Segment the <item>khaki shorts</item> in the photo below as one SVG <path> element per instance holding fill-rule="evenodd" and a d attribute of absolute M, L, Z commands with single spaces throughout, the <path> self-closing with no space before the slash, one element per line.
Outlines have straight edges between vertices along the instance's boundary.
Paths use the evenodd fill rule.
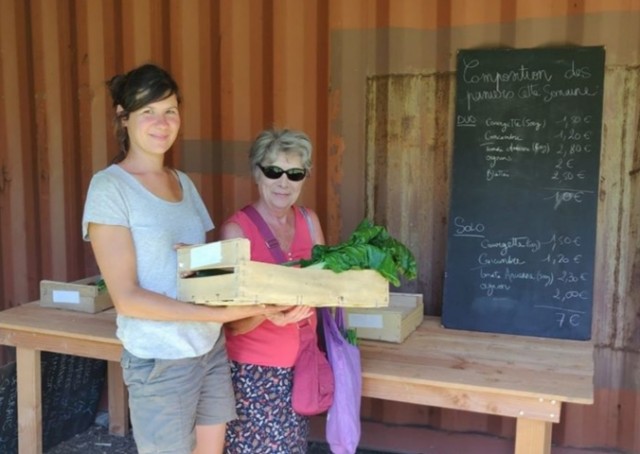
<path fill-rule="evenodd" d="M 223 334 L 221 334 L 213 349 L 208 353 L 199 357 L 174 360 L 146 359 L 139 358 L 124 350 L 121 361 L 124 379 L 129 393 L 129 405 L 134 437 L 139 454 L 163 453 L 182 454 L 190 454 L 195 447 L 195 426 L 222 424 L 236 418 L 233 390 Z"/>

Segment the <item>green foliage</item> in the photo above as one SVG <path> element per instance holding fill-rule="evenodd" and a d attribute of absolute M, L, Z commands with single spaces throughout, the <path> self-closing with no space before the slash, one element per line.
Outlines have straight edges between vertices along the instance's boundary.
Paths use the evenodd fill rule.
<path fill-rule="evenodd" d="M 415 259 L 411 251 L 403 244 L 391 236 L 385 227 L 375 225 L 368 219 L 363 219 L 347 241 L 334 246 L 324 245 L 314 245 L 312 252 L 312 257 L 308 260 L 301 260 L 297 263 L 302 267 L 322 265 L 323 269 L 328 269 L 338 272 L 361 269 L 371 269 L 377 271 L 396 287 L 400 285 L 400 275 L 411 280 L 417 277 L 417 268 Z"/>
<path fill-rule="evenodd" d="M 106 284 L 104 280 L 104 279 L 100 278 L 95 284 L 97 287 L 98 292 L 101 293 L 105 291 L 106 291 Z"/>
<path fill-rule="evenodd" d="M 344 338 L 348 341 L 348 343 L 352 345 L 357 346 L 358 344 L 357 332 L 355 328 L 348 328 L 342 333 Z"/>

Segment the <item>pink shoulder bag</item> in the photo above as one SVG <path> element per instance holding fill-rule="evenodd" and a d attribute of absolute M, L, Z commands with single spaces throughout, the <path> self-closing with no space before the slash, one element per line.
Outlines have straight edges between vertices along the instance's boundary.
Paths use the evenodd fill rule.
<path fill-rule="evenodd" d="M 298 323 L 300 339 L 300 344 L 298 354 L 293 370 L 292 407 L 296 413 L 309 416 L 319 414 L 328 410 L 333 403 L 334 387 L 334 377 L 333 372 L 325 354 L 318 346 L 315 334 L 308 320 Z M 259 230 L 277 264 L 287 261 L 277 240 L 262 217 L 252 206 L 248 205 L 241 210 L 249 217 Z M 310 229 L 310 235 L 313 233 L 306 210 L 300 207 Z"/>

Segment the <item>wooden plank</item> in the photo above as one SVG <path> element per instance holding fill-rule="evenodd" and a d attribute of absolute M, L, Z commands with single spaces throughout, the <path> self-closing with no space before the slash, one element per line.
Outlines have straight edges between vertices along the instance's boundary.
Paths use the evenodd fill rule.
<path fill-rule="evenodd" d="M 249 297 L 262 296 L 266 302 L 284 304 L 301 304 L 313 306 L 382 307 L 388 306 L 389 300 L 389 284 L 378 272 L 371 270 L 355 270 L 336 273 L 330 270 L 303 268 L 289 268 L 270 264 L 255 262 L 250 262 L 246 269 L 245 283 L 253 283 L 246 291 Z"/>
<path fill-rule="evenodd" d="M 42 308 L 37 301 L 0 312 L 0 344 L 55 352 L 113 361 L 119 361 L 122 349 L 121 344 L 115 334 L 115 310 L 110 310 L 97 314 L 88 314 L 54 309 Z"/>
<path fill-rule="evenodd" d="M 109 360 L 107 369 L 108 391 L 109 433 L 122 436 L 129 434 L 129 421 L 127 395 L 128 395 L 126 386 L 124 384 L 121 366 L 119 362 Z"/>
<path fill-rule="evenodd" d="M 363 396 L 388 400 L 405 402 L 423 405 L 519 418 L 523 417 L 540 420 L 555 422 L 559 422 L 562 402 L 544 397 L 530 397 L 506 394 L 497 389 L 484 391 L 477 389 L 466 389 L 454 385 L 448 386 L 444 383 L 433 385 L 422 383 L 414 383 L 406 381 L 388 380 L 363 373 Z"/>
<path fill-rule="evenodd" d="M 249 240 L 240 238 L 185 248 L 178 250 L 178 299 L 208 305 L 278 304 L 289 305 L 364 307 L 385 307 L 389 305 L 389 282 L 376 271 L 370 270 L 352 270 L 339 273 L 328 270 L 310 267 L 306 268 L 289 267 L 249 260 Z M 195 271 L 212 271 L 214 275 L 203 275 L 186 274 Z"/>
<path fill-rule="evenodd" d="M 36 349 L 50 352 L 66 354 L 111 361 L 118 361 L 122 352 L 122 347 L 119 342 L 113 343 L 108 343 L 75 336 L 55 335 L 48 333 L 43 334 L 15 331 L 13 332 L 5 328 L 0 328 L 0 344 L 9 345 L 26 348 Z"/>
<path fill-rule="evenodd" d="M 472 352 L 461 355 L 447 350 L 445 346 L 439 350 L 427 349 L 423 352 L 414 350 L 410 351 L 402 351 L 403 356 L 394 361 L 415 365 L 419 367 L 423 365 L 435 368 L 447 368 L 453 370 L 472 370 L 486 374 L 502 371 L 513 371 L 518 376 L 526 377 L 538 373 L 545 373 L 551 377 L 556 374 L 571 377 L 592 377 L 592 370 L 582 362 L 573 360 L 564 365 L 553 364 L 545 365 L 527 364 L 520 367 L 517 361 L 500 359 L 501 350 L 497 349 L 495 358 L 488 357 L 474 356 Z M 372 359 L 383 359 L 394 352 L 373 347 L 367 348 L 363 355 Z M 430 364 L 424 364 L 424 358 L 429 358 Z M 362 345 L 368 345 L 363 340 Z M 564 352 L 558 350 L 559 354 Z M 522 351 L 523 355 L 527 353 Z"/>
<path fill-rule="evenodd" d="M 527 346 L 511 345 L 507 344 L 510 340 L 506 339 L 500 342 L 485 345 L 475 343 L 473 339 L 465 340 L 463 334 L 454 342 L 434 336 L 425 338 L 403 347 L 403 353 L 409 356 L 433 356 L 444 355 L 454 357 L 460 361 L 476 362 L 491 366 L 510 367 L 516 367 L 520 369 L 543 370 L 560 367 L 571 373 L 592 375 L 593 371 L 593 359 L 589 349 L 590 345 L 585 345 L 583 350 L 567 349 L 559 347 L 547 352 L 533 349 Z M 382 345 L 370 345 L 371 351 L 382 354 L 390 352 L 390 347 Z M 566 356 L 562 358 L 558 358 L 559 353 Z M 519 355 L 528 357 L 520 360 Z"/>
<path fill-rule="evenodd" d="M 58 335 L 68 338 L 94 341 L 98 343 L 105 343 L 120 347 L 120 343 L 115 334 L 115 310 L 111 309 L 97 314 L 92 314 L 40 307 L 38 302 L 32 302 L 0 313 L 0 327 L 8 331 L 23 331 L 30 334 Z"/>
<path fill-rule="evenodd" d="M 506 351 L 516 348 L 520 351 L 525 351 L 536 356 L 521 358 L 522 361 L 530 361 L 535 362 L 545 359 L 551 362 L 557 362 L 557 358 L 553 358 L 553 352 L 559 349 L 588 357 L 592 357 L 593 345 L 590 341 L 572 341 L 568 340 L 564 343 L 560 341 L 547 342 L 541 338 L 518 336 L 509 337 L 504 335 L 496 335 L 488 333 L 479 333 L 475 335 L 467 331 L 442 328 L 430 329 L 427 322 L 417 336 L 416 345 L 419 341 L 419 337 L 426 339 L 433 339 L 426 346 L 430 346 L 434 344 L 433 340 L 441 340 L 445 342 L 452 347 L 462 348 L 461 352 L 469 348 L 469 341 L 474 342 L 474 349 L 478 351 L 486 350 L 490 351 L 498 346 Z M 509 341 L 512 345 L 506 344 L 505 341 Z"/>
<path fill-rule="evenodd" d="M 439 336 L 445 338 L 449 342 L 455 342 L 460 340 L 460 335 L 464 334 L 464 345 L 467 345 L 466 339 L 472 339 L 476 343 L 480 343 L 485 345 L 502 344 L 507 340 L 520 346 L 517 348 L 522 348 L 533 351 L 553 351 L 560 347 L 565 350 L 575 350 L 576 353 L 581 353 L 588 354 L 593 348 L 589 346 L 590 341 L 582 341 L 524 336 L 516 336 L 476 331 L 471 331 L 443 328 L 439 317 L 427 316 L 424 323 L 421 328 L 420 333 L 431 338 L 434 336 Z M 528 358 L 521 358 L 525 360 Z"/>
<path fill-rule="evenodd" d="M 180 273 L 188 273 L 197 271 L 232 267 L 237 265 L 241 262 L 250 261 L 250 242 L 246 239 L 230 239 L 199 245 L 181 247 L 177 251 L 178 268 Z"/>
<path fill-rule="evenodd" d="M 515 454 L 551 454 L 551 443 L 552 427 L 551 422 L 533 420 L 522 418 L 518 418 L 516 432 Z"/>
<path fill-rule="evenodd" d="M 42 437 L 41 374 L 40 351 L 21 347 L 16 350 L 17 358 L 16 366 L 17 370 L 18 429 L 19 435 L 19 454 L 41 454 L 43 447 Z"/>
<path fill-rule="evenodd" d="M 503 371 L 497 370 L 490 374 L 483 374 L 472 370 L 426 367 L 416 370 L 416 366 L 404 364 L 390 360 L 363 359 L 362 363 L 363 373 L 363 378 L 369 378 L 383 380 L 390 382 L 416 384 L 426 384 L 440 387 L 464 390 L 468 392 L 499 392 L 507 396 L 511 395 L 516 396 L 547 399 L 577 403 L 588 404 L 593 403 L 591 381 L 587 378 L 578 377 L 558 376 L 556 380 L 549 380 L 533 374 L 521 379 L 510 377 L 511 371 Z M 424 361 L 429 361 L 429 357 L 425 357 Z"/>
<path fill-rule="evenodd" d="M 556 364 L 530 364 L 521 365 L 515 360 L 505 360 L 500 357 L 504 354 L 500 349 L 496 349 L 495 356 L 491 357 L 486 354 L 482 355 L 474 355 L 472 349 L 464 354 L 449 351 L 446 345 L 440 344 L 439 349 L 409 350 L 401 349 L 402 356 L 398 358 L 393 358 L 389 356 L 395 353 L 392 349 L 379 347 L 363 341 L 362 345 L 367 347 L 363 352 L 363 357 L 379 360 L 389 358 L 395 361 L 418 366 L 446 368 L 452 370 L 474 370 L 489 374 L 493 371 L 512 370 L 517 374 L 525 376 L 537 373 L 545 373 L 550 376 L 556 374 L 564 376 L 592 377 L 592 368 L 580 361 L 559 359 Z M 557 349 L 556 354 L 566 354 L 563 350 Z M 430 360 L 429 364 L 423 364 L 426 357 Z M 518 350 L 508 352 L 514 356 Z M 526 356 L 526 350 L 520 353 Z"/>
<path fill-rule="evenodd" d="M 427 313 L 438 313 L 442 295 L 442 279 L 446 242 L 440 240 L 446 237 L 446 222 L 433 222 L 447 219 L 449 183 L 449 171 L 443 171 L 449 164 L 451 146 L 446 141 L 446 122 L 454 115 L 447 115 L 448 106 L 441 104 L 449 88 L 440 84 L 440 76 L 433 74 L 408 74 L 404 73 L 364 77 L 366 85 L 366 112 L 358 113 L 366 122 L 366 142 L 354 149 L 364 147 L 366 155 L 360 162 L 366 162 L 365 185 L 366 215 L 379 224 L 385 225 L 391 234 L 402 241 L 415 253 L 418 264 L 418 279 L 411 282 L 404 282 L 401 291 L 424 294 Z M 395 60 L 404 50 L 397 46 L 391 54 L 376 52 L 374 57 L 378 64 L 385 59 Z M 407 184 L 420 181 L 420 191 L 406 191 Z M 413 40 L 416 46 L 429 41 Z M 357 60 L 350 59 L 348 65 L 349 69 Z M 343 213 L 345 219 L 352 217 L 352 213 Z M 443 126 L 441 131 L 435 126 Z M 355 150 L 349 146 L 350 153 Z"/>
<path fill-rule="evenodd" d="M 516 396 L 546 399 L 587 404 L 593 403 L 593 347 L 591 343 L 557 340 L 547 343 L 541 348 L 532 347 L 532 339 L 518 336 L 448 330 L 439 326 L 435 318 L 427 316 L 421 326 L 400 345 L 367 341 L 361 341 L 361 353 L 364 377 L 444 387 L 449 386 L 468 391 L 497 392 Z"/>
<path fill-rule="evenodd" d="M 421 351 L 425 349 L 436 351 L 443 349 L 453 354 L 463 357 L 471 356 L 484 362 L 498 359 L 508 363 L 517 363 L 519 367 L 541 367 L 545 368 L 561 364 L 567 369 L 573 369 L 577 367 L 588 373 L 593 373 L 593 344 L 589 342 L 563 341 L 555 340 L 548 342 L 543 339 L 520 336 L 499 335 L 487 333 L 476 333 L 459 330 L 452 330 L 433 325 L 434 317 L 425 317 L 424 321 L 417 331 L 408 339 L 405 347 L 406 351 Z M 561 352 L 565 357 L 557 357 Z"/>

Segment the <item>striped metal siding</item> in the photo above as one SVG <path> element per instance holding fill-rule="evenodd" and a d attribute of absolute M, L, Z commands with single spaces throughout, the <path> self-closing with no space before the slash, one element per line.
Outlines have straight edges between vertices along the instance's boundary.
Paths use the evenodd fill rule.
<path fill-rule="evenodd" d="M 590 407 L 568 406 L 554 434 L 556 443 L 579 446 L 607 446 L 640 453 L 640 170 L 639 121 L 640 3 L 631 0 L 183 0 L 0 0 L 0 283 L 0 308 L 37 299 L 39 279 L 72 280 L 97 272 L 89 246 L 80 239 L 80 215 L 89 178 L 115 155 L 110 102 L 103 83 L 112 75 L 151 60 L 170 68 L 183 89 L 183 130 L 170 159 L 194 178 L 216 223 L 257 195 L 246 167 L 246 149 L 258 130 L 273 124 L 303 129 L 310 134 L 316 147 L 312 177 L 307 183 L 302 202 L 318 210 L 330 243 L 345 237 L 366 213 L 382 217 L 397 234 L 411 245 L 422 264 L 420 280 L 406 289 L 424 293 L 428 312 L 438 313 L 442 288 L 451 132 L 450 120 L 455 92 L 452 82 L 456 49 L 483 46 L 533 47 L 559 44 L 606 45 L 607 63 L 594 327 L 596 345 L 596 404 Z M 376 97 L 378 108 L 407 109 L 414 119 L 427 118 L 407 138 L 407 156 L 384 156 L 391 148 L 383 137 L 371 137 L 371 83 L 397 74 L 428 79 L 425 105 L 413 103 L 396 90 L 393 98 Z M 478 430 L 511 437 L 514 421 L 493 417 L 368 400 L 363 407 L 364 416 L 396 424 L 426 424 L 453 430 Z M 376 187 L 367 159 L 373 156 L 409 171 L 419 164 L 434 198 L 413 199 L 405 181 L 383 178 L 384 187 Z M 418 148 L 427 154 L 424 164 L 417 161 Z M 14 356 L 5 348 L 0 364 Z M 429 239 L 419 242 L 417 232 Z"/>

